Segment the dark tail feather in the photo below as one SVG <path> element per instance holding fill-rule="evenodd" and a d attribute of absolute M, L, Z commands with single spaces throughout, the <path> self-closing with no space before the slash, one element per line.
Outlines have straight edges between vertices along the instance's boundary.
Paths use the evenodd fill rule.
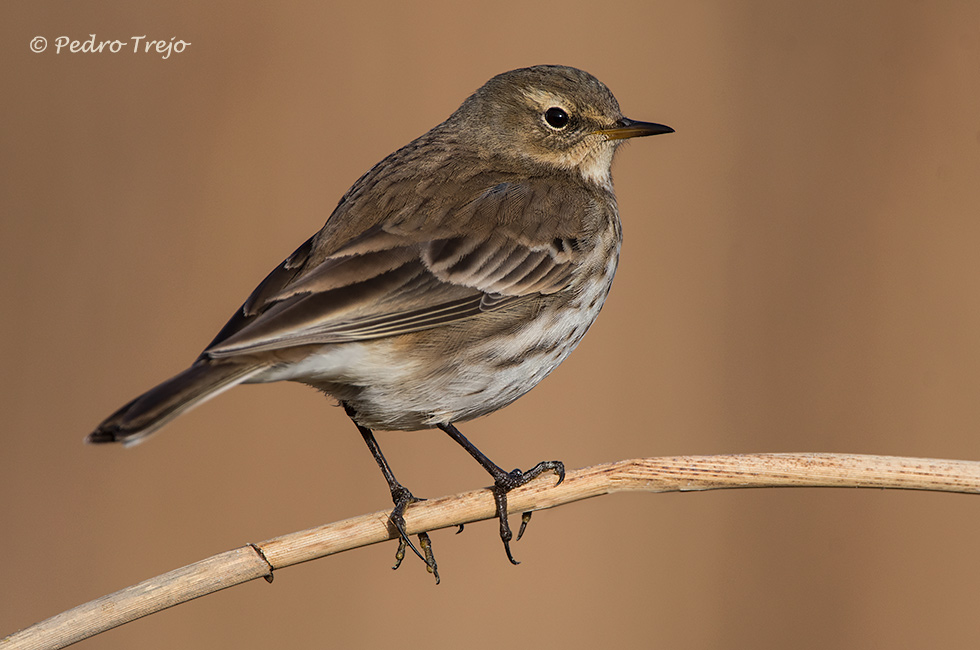
<path fill-rule="evenodd" d="M 176 417 L 262 370 L 262 366 L 233 363 L 220 363 L 200 362 L 136 398 L 115 412 L 86 437 L 86 443 L 122 442 L 126 446 L 138 443 Z"/>

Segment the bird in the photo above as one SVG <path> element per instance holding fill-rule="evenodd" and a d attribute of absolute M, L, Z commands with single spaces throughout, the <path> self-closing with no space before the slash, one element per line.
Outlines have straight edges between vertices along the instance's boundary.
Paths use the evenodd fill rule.
<path fill-rule="evenodd" d="M 440 580 L 428 535 L 420 534 L 423 555 L 405 533 L 404 510 L 419 500 L 396 479 L 374 436 L 374 430 L 405 431 L 441 428 L 491 474 L 500 534 L 509 561 L 517 565 L 509 545 L 513 537 L 507 518 L 507 492 L 548 471 L 564 479 L 564 464 L 547 460 L 528 470 L 504 471 L 461 434 L 455 425 L 489 414 L 514 402 L 552 372 L 575 348 L 595 320 L 611 288 L 621 249 L 622 231 L 611 173 L 613 155 L 627 139 L 674 132 L 669 126 L 625 118 L 613 93 L 593 75 L 569 66 L 537 65 L 497 74 L 467 98 L 446 120 L 391 154 L 362 175 L 342 197 L 321 230 L 304 242 L 262 281 L 187 369 L 132 400 L 97 425 L 86 442 L 137 444 L 180 415 L 237 384 L 291 381 L 310 385 L 336 400 L 355 424 L 386 479 L 394 506 L 388 519 L 399 541 L 395 569 L 409 546 Z M 530 518 L 524 513 L 518 540 Z"/>

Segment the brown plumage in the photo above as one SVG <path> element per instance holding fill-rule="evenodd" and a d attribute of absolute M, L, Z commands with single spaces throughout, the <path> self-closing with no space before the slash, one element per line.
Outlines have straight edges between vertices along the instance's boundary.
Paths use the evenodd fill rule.
<path fill-rule="evenodd" d="M 394 480 L 369 429 L 411 430 L 439 426 L 465 446 L 469 445 L 452 424 L 484 415 L 509 404 L 535 386 L 572 351 L 596 317 L 610 288 L 622 237 L 609 168 L 617 145 L 625 138 L 670 132 L 669 127 L 626 120 L 609 90 L 587 72 L 560 66 L 536 66 L 497 75 L 470 97 L 446 121 L 381 161 L 351 187 L 322 228 L 265 278 L 189 369 L 130 402 L 99 425 L 88 441 L 136 443 L 183 412 L 237 383 L 289 380 L 310 384 L 337 398 L 351 415 L 385 473 L 396 505 L 392 523 L 402 532 L 401 512 L 414 498 Z M 508 540 L 505 492 L 529 479 L 525 475 L 503 472 L 481 454 L 470 451 L 494 476 L 505 546 Z M 535 472 L 561 469 L 557 462 Z"/>

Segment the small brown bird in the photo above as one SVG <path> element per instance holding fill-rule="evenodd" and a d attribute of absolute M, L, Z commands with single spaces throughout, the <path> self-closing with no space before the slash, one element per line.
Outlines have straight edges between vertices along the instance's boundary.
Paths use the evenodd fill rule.
<path fill-rule="evenodd" d="M 408 544 L 419 555 L 405 533 L 403 510 L 417 499 L 395 479 L 371 430 L 410 430 L 439 427 L 460 444 L 492 475 L 501 537 L 512 563 L 505 494 L 548 470 L 563 478 L 564 468 L 559 461 L 542 462 L 528 472 L 502 470 L 459 433 L 454 424 L 491 413 L 522 396 L 556 368 L 577 345 L 596 318 L 611 287 L 621 245 L 621 228 L 611 176 L 613 154 L 624 139 L 673 132 L 668 126 L 625 119 L 608 87 L 584 71 L 564 66 L 536 66 L 499 74 L 474 93 L 444 122 L 381 161 L 349 188 L 324 226 L 267 276 L 189 368 L 128 403 L 100 424 L 86 441 L 136 444 L 179 415 L 236 384 L 289 380 L 308 384 L 337 399 L 355 423 L 387 479 L 395 507 L 389 519 L 400 536 L 398 564 Z M 420 536 L 429 569 L 438 576 L 428 536 Z"/>

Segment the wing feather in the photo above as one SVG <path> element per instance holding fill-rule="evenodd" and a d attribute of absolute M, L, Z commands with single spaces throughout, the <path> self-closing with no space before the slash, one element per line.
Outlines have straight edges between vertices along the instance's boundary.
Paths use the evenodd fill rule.
<path fill-rule="evenodd" d="M 374 339 L 437 327 L 499 309 L 531 296 L 556 292 L 568 286 L 584 248 L 577 232 L 568 223 L 578 221 L 587 204 L 581 197 L 574 201 L 544 184 L 499 183 L 469 195 L 475 197 L 448 206 L 424 195 L 415 204 L 403 203 L 396 206 L 399 214 L 428 205 L 437 224 L 429 229 L 396 217 L 384 222 L 375 219 L 364 231 L 354 234 L 345 231 L 346 241 L 337 242 L 338 231 L 331 226 L 349 204 L 343 200 L 323 230 L 300 247 L 262 282 L 202 355 L 219 358 L 309 344 L 322 344 Z M 580 212 L 571 219 L 551 213 L 557 207 Z M 541 219 L 527 219 L 529 209 L 540 213 Z M 524 224 L 540 222 L 530 235 Z M 358 198 L 359 210 L 364 210 L 365 195 Z"/>

